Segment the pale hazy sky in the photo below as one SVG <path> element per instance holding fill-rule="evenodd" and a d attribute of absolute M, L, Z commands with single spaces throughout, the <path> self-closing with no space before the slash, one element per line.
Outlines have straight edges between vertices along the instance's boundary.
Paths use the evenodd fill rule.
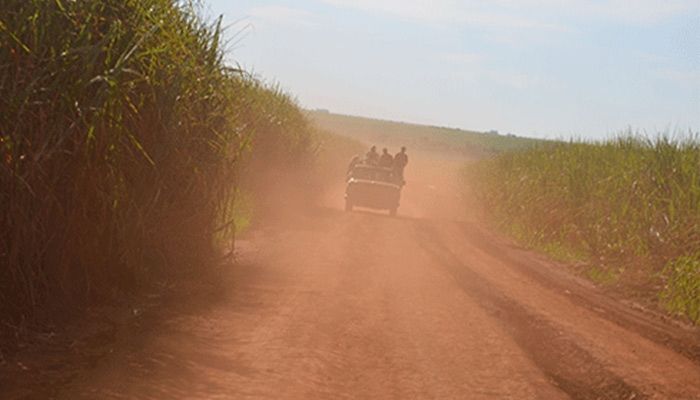
<path fill-rule="evenodd" d="M 212 16 L 223 14 L 231 44 L 230 59 L 297 96 L 301 105 L 341 113 L 478 130 L 496 129 L 503 133 L 552 138 L 568 137 L 603 138 L 630 127 L 652 133 L 662 130 L 700 130 L 700 0 L 517 0 L 465 1 L 445 0 L 311 0 L 289 1 L 204 0 Z"/>

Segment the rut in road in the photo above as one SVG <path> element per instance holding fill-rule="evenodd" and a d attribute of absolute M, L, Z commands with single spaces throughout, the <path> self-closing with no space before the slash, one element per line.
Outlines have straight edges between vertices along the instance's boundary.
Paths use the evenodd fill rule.
<path fill-rule="evenodd" d="M 568 296 L 595 313 L 600 317 L 638 333 L 651 341 L 663 344 L 671 348 L 676 352 L 682 354 L 700 367 L 700 342 L 696 333 L 680 330 L 669 329 L 668 320 L 662 319 L 644 318 L 644 313 L 619 302 L 615 302 L 599 293 L 595 294 L 585 288 L 570 284 L 570 277 L 566 271 L 558 271 L 530 258 L 527 262 L 521 257 L 529 255 L 524 249 L 513 249 L 516 251 L 505 251 L 502 243 L 496 244 L 491 241 L 492 237 L 480 227 L 472 223 L 459 222 L 461 229 L 465 236 L 465 240 L 475 244 L 491 256 L 511 265 L 532 278 L 543 283 L 548 287 L 568 292 Z"/>
<path fill-rule="evenodd" d="M 629 385 L 622 379 L 606 369 L 604 365 L 590 354 L 571 340 L 563 336 L 560 328 L 554 326 L 544 318 L 529 311 L 516 301 L 509 298 L 480 276 L 474 272 L 435 237 L 439 237 L 431 224 L 425 221 L 417 221 L 414 228 L 420 244 L 434 256 L 435 260 L 449 271 L 466 293 L 498 320 L 505 329 L 529 355 L 535 363 L 553 382 L 573 399 L 580 400 L 611 399 L 640 399 L 647 398 L 639 390 Z"/>

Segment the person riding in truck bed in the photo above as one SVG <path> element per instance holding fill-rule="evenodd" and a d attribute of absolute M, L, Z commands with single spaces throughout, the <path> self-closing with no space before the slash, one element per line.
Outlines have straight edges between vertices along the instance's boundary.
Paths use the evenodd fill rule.
<path fill-rule="evenodd" d="M 395 173 L 399 177 L 402 182 L 404 181 L 404 170 L 408 162 L 408 157 L 406 153 L 406 146 L 401 147 L 401 151 L 394 156 L 394 161 L 393 165 Z"/>

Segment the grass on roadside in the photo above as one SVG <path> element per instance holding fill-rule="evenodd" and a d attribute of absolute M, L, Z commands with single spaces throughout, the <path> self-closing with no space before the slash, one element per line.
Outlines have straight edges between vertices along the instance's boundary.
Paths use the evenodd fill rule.
<path fill-rule="evenodd" d="M 0 14 L 0 162 L 0 319 L 27 320 L 41 311 L 76 309 L 94 299 L 107 298 L 148 285 L 153 281 L 185 271 L 202 270 L 217 260 L 216 238 L 246 224 L 246 196 L 235 196 L 240 192 L 242 168 L 257 159 L 268 160 L 260 169 L 312 164 L 317 142 L 316 134 L 293 99 L 281 91 L 225 64 L 220 21 L 203 21 L 197 1 L 157 0 L 6 0 Z"/>
<path fill-rule="evenodd" d="M 480 163 L 472 169 L 471 177 L 484 204 L 489 204 L 488 212 L 507 229 L 517 226 L 520 240 L 539 249 L 561 249 L 590 266 L 586 274 L 595 281 L 651 289 L 670 312 L 682 314 L 699 323 L 697 308 L 700 297 L 699 259 L 700 239 L 700 143 L 695 136 L 683 139 L 673 139 L 667 136 L 651 139 L 628 135 L 605 143 L 562 142 L 542 144 L 528 150 L 505 153 Z"/>

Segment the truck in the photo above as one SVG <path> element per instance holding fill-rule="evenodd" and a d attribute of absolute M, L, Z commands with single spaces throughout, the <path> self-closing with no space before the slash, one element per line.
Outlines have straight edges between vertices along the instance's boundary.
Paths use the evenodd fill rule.
<path fill-rule="evenodd" d="M 401 191 L 404 184 L 403 180 L 398 176 L 393 169 L 365 164 L 358 164 L 352 168 L 347 177 L 347 184 L 345 192 L 345 211 L 352 211 L 354 207 L 360 207 L 383 210 L 387 210 L 391 216 L 396 216 L 400 203 Z"/>

